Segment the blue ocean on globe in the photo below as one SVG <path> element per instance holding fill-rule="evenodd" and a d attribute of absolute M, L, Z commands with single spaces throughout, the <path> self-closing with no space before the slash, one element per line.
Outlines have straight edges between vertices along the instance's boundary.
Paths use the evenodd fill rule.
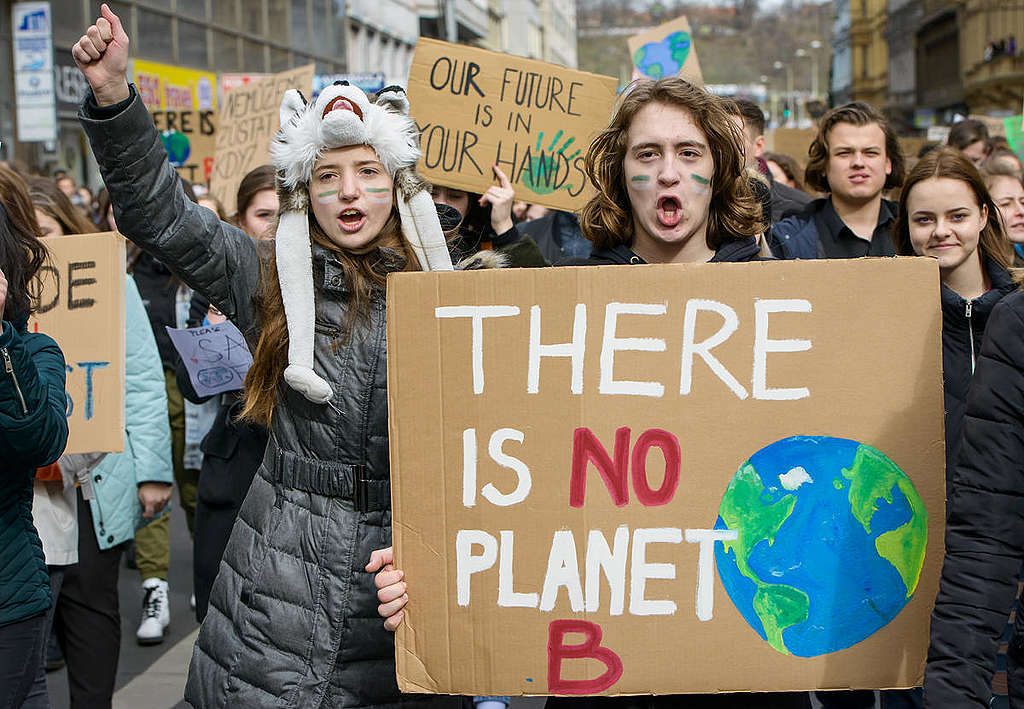
<path fill-rule="evenodd" d="M 737 531 L 736 541 L 715 543 L 717 572 L 731 601 L 751 627 L 777 651 L 801 657 L 812 657 L 841 650 L 863 641 L 891 622 L 913 596 L 923 564 L 927 537 L 927 511 L 909 478 L 885 455 L 873 447 L 853 440 L 821 436 L 795 436 L 772 443 L 752 455 L 733 477 L 723 497 L 716 528 Z"/>
<path fill-rule="evenodd" d="M 691 38 L 688 32 L 678 31 L 672 33 L 659 42 L 646 44 L 636 50 L 633 59 L 635 67 L 644 75 L 654 79 L 658 79 L 677 75 L 687 59 L 691 46 Z"/>
<path fill-rule="evenodd" d="M 161 132 L 160 137 L 168 156 L 169 162 L 175 167 L 182 167 L 186 162 L 191 152 L 189 139 L 186 135 L 177 131 L 166 130 Z"/>

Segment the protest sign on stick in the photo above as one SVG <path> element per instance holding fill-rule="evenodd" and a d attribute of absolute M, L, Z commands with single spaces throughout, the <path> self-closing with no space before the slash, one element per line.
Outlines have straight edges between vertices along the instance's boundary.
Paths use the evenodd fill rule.
<path fill-rule="evenodd" d="M 692 693 L 916 686 L 922 683 L 930 615 L 942 563 L 945 483 L 938 271 L 933 259 L 852 260 L 392 274 L 388 283 L 388 376 L 394 547 L 412 599 L 396 636 L 397 678 L 403 691 L 479 695 Z M 855 292 L 901 292 L 900 308 L 849 296 Z"/>
<path fill-rule="evenodd" d="M 57 341 L 63 351 L 66 363 L 66 389 L 69 438 L 65 453 L 102 452 L 121 452 L 124 448 L 125 408 L 125 241 L 119 234 L 111 233 L 68 236 L 43 239 L 49 256 L 38 277 L 41 289 L 36 311 L 28 324 L 30 331 L 45 333 Z"/>
<path fill-rule="evenodd" d="M 677 76 L 697 85 L 703 85 L 703 78 L 689 23 L 686 16 L 680 16 L 655 28 L 629 38 L 628 43 L 629 51 L 633 65 L 633 79 L 647 77 L 653 79 Z"/>
<path fill-rule="evenodd" d="M 280 125 L 280 106 L 285 90 L 297 88 L 307 97 L 311 93 L 315 65 L 309 64 L 236 87 L 227 91 L 223 97 L 217 134 L 214 164 L 211 180 L 211 191 L 224 207 L 228 215 L 235 214 L 238 184 L 251 169 L 269 163 L 269 146 Z"/>
<path fill-rule="evenodd" d="M 509 178 L 518 199 L 569 211 L 581 208 L 593 192 L 583 171 L 584 155 L 594 135 L 608 123 L 618 81 L 613 78 L 566 69 L 557 65 L 430 39 L 419 38 L 410 71 L 408 93 L 411 114 L 421 131 L 419 170 L 428 181 L 481 194 L 497 182 L 491 167 L 496 164 Z"/>
<path fill-rule="evenodd" d="M 210 396 L 243 388 L 245 376 L 253 360 L 243 335 L 231 321 L 197 327 L 177 329 L 165 326 L 171 340 L 182 359 L 196 393 L 201 397 Z"/>

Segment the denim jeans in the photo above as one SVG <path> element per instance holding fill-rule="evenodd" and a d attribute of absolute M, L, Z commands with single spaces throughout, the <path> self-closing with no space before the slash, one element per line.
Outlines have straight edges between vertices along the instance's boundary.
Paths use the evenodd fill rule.
<path fill-rule="evenodd" d="M 43 662 L 47 612 L 0 627 L 0 709 L 50 709 Z"/>

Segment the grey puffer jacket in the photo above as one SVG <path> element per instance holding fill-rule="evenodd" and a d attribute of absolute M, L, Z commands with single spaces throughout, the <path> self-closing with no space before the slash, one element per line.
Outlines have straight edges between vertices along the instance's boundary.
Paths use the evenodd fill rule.
<path fill-rule="evenodd" d="M 385 294 L 375 293 L 370 314 L 345 338 L 341 325 L 347 323 L 348 293 L 341 265 L 324 249 L 314 248 L 314 281 L 316 285 L 316 371 L 328 380 L 336 393 L 329 405 L 315 405 L 283 384 L 280 388 L 267 451 L 235 524 L 212 591 L 209 611 L 194 650 L 185 696 L 195 707 L 388 707 L 403 704 L 395 680 L 393 639 L 379 618 L 373 576 L 364 570 L 372 551 L 391 544 L 386 378 Z M 254 294 L 258 291 L 261 257 L 254 241 L 185 198 L 150 117 L 134 89 L 126 104 L 98 109 L 90 93 L 80 115 L 111 196 L 119 229 L 222 310 L 254 346 L 259 330 Z"/>

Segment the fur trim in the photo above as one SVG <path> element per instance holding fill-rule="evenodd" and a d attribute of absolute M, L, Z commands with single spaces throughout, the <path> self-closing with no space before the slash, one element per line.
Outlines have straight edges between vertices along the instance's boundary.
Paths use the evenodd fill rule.
<path fill-rule="evenodd" d="M 340 85 L 326 87 L 314 104 L 305 104 L 286 121 L 282 120 L 281 127 L 270 147 L 271 160 L 286 188 L 293 189 L 310 179 L 314 163 L 323 151 L 335 148 L 359 145 L 372 147 L 386 170 L 393 176 L 402 168 L 415 165 L 420 153 L 416 138 L 415 123 L 408 117 L 388 107 L 370 103 L 365 93 L 356 87 Z M 339 97 L 345 99 L 361 112 L 362 118 L 353 110 L 333 110 L 323 115 L 328 105 Z M 281 109 L 283 115 L 296 105 L 301 96 L 296 90 L 286 92 Z"/>
<path fill-rule="evenodd" d="M 492 250 L 482 250 L 463 259 L 455 266 L 455 270 L 478 270 L 507 268 L 509 260 L 507 256 Z"/>
<path fill-rule="evenodd" d="M 304 185 L 300 185 L 293 189 L 286 187 L 279 178 L 276 183 L 279 202 L 279 213 L 282 214 L 289 212 L 306 212 L 309 206 L 308 190 Z"/>

